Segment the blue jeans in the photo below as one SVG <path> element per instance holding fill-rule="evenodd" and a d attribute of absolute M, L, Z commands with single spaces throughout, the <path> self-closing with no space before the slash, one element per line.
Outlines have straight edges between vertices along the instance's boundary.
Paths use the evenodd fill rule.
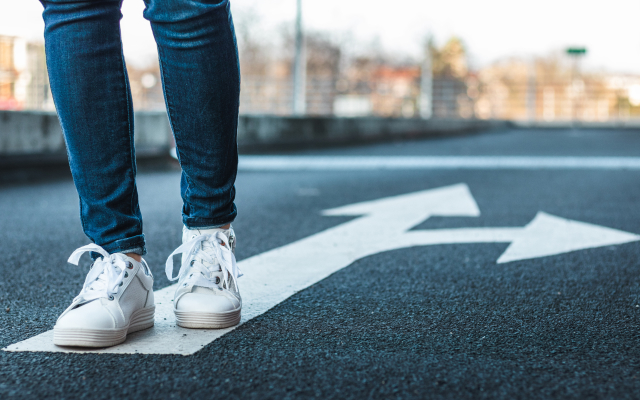
<path fill-rule="evenodd" d="M 122 50 L 120 26 L 122 0 L 40 0 L 44 7 L 46 57 L 53 97 L 65 137 L 72 175 L 79 195 L 82 227 L 89 238 L 109 252 L 130 252 L 145 254 L 145 242 L 136 186 L 136 169 L 132 99 Z M 182 169 L 181 186 L 183 223 L 190 228 L 219 227 L 231 222 L 236 216 L 234 183 L 237 171 L 237 129 L 240 83 L 239 63 L 234 29 L 228 0 L 145 0 L 144 17 L 150 21 L 157 45 L 166 105 Z"/>

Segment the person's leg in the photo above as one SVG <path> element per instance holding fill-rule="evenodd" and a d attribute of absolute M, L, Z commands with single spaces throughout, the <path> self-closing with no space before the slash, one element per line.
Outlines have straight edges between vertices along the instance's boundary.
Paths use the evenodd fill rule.
<path fill-rule="evenodd" d="M 234 185 L 238 163 L 236 136 L 238 116 L 240 83 L 239 64 L 233 25 L 228 0 L 147 0 L 145 16 L 150 21 L 157 42 L 167 108 L 177 147 L 177 152 L 182 169 L 181 191 L 183 199 L 183 244 L 168 258 L 166 271 L 170 280 L 180 279 L 173 304 L 178 325 L 190 328 L 223 328 L 240 323 L 241 299 L 237 284 L 239 273 L 234 257 L 235 235 L 229 224 L 236 216 Z M 183 253 L 183 260 L 178 279 L 173 277 L 173 255 Z"/>
<path fill-rule="evenodd" d="M 183 224 L 189 228 L 209 228 L 223 226 L 233 221 L 236 216 L 234 185 L 237 171 L 237 141 L 236 136 L 238 117 L 240 82 L 239 65 L 234 31 L 228 1 L 202 0 L 147 0 L 144 15 L 150 22 L 157 42 L 166 103 L 172 129 L 176 140 L 177 152 L 182 169 L 181 190 L 183 201 Z"/>
<path fill-rule="evenodd" d="M 71 170 L 80 199 L 81 220 L 84 231 L 90 239 L 110 253 L 123 252 L 144 254 L 145 246 L 135 180 L 136 169 L 133 139 L 133 111 L 128 79 L 125 66 L 120 35 L 121 0 L 42 0 L 45 26 L 45 48 L 52 93 L 66 141 Z"/>
<path fill-rule="evenodd" d="M 135 181 L 135 155 L 133 143 L 133 111 L 120 38 L 120 0 L 41 0 L 44 7 L 43 17 L 45 22 L 45 47 L 52 92 L 66 141 L 70 166 L 80 199 L 81 218 L 84 231 L 94 243 L 74 251 L 69 261 L 76 264 L 83 252 L 92 252 L 95 260 L 80 293 L 58 319 L 54 328 L 54 345 L 102 347 L 118 344 L 126 339 L 127 334 L 154 326 L 153 277 L 146 263 L 137 256 L 129 257 L 121 253 L 143 254 L 145 246 Z"/>

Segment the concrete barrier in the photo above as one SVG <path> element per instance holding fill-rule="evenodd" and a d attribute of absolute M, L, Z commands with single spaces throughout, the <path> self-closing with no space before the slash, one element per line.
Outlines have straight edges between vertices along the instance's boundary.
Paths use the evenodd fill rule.
<path fill-rule="evenodd" d="M 548 129 L 552 130 L 565 129 L 590 129 L 601 130 L 612 129 L 619 130 L 623 129 L 632 130 L 636 130 L 640 129 L 640 119 L 635 118 L 633 119 L 624 119 L 608 121 L 554 121 L 512 121 L 511 123 L 515 128 L 534 129 Z"/>
<path fill-rule="evenodd" d="M 506 127 L 508 123 L 499 121 L 467 120 L 432 120 L 367 117 L 357 118 L 262 116 L 258 115 L 244 115 L 239 118 L 238 135 L 238 143 L 241 149 L 246 150 L 276 149 L 286 147 L 315 146 L 385 140 L 396 138 L 453 134 Z M 0 165 L 16 165 L 26 161 L 31 165 L 39 163 L 43 164 L 66 161 L 66 151 L 61 129 L 56 114 L 52 112 L 10 111 L 0 111 Z M 138 158 L 163 156 L 168 154 L 174 143 L 166 113 L 162 112 L 137 112 L 135 116 L 135 139 Z"/>
<path fill-rule="evenodd" d="M 8 111 L 0 111 L 0 164 L 27 156 L 36 157 L 44 161 L 49 160 L 66 159 L 66 151 L 62 131 L 56 113 L 50 112 L 26 111 L 22 112 Z M 135 137 L 136 147 L 141 156 L 165 154 L 172 145 L 172 139 L 170 127 L 165 113 L 161 112 L 136 113 L 135 120 L 136 132 Z"/>
<path fill-rule="evenodd" d="M 275 148 L 303 146 L 308 145 L 325 145 L 387 140 L 398 138 L 443 135 L 507 127 L 508 123 L 504 121 L 497 121 L 453 119 L 430 119 L 363 117 L 352 118 L 318 117 L 309 116 L 299 117 L 267 116 L 241 116 L 239 120 L 238 135 L 238 143 L 241 148 L 249 149 L 253 148 L 258 149 L 270 147 Z"/>
<path fill-rule="evenodd" d="M 61 128 L 58 121 L 57 117 L 54 113 L 36 112 L 22 112 L 0 111 L 0 154 L 5 155 L 30 154 L 37 153 L 52 153 L 64 151 L 64 141 Z"/>

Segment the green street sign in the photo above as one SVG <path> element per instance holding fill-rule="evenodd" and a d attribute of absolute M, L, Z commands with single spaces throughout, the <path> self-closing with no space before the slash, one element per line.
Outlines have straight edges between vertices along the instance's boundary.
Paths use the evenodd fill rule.
<path fill-rule="evenodd" d="M 570 55 L 585 55 L 587 51 L 586 48 L 582 47 L 572 47 L 566 49 L 566 53 Z"/>

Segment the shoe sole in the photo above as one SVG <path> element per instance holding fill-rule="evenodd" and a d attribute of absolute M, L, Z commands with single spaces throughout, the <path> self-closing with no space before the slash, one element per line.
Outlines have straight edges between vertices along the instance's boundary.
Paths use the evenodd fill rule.
<path fill-rule="evenodd" d="M 223 313 L 213 313 L 193 312 L 173 310 L 176 317 L 177 325 L 184 328 L 207 329 L 219 329 L 231 327 L 239 324 L 241 319 L 241 309 L 240 309 Z"/>
<path fill-rule="evenodd" d="M 83 347 L 110 347 L 121 343 L 125 341 L 128 334 L 151 328 L 154 324 L 154 320 L 155 306 L 141 309 L 132 314 L 129 326 L 117 329 L 105 329 L 101 330 L 93 329 L 54 328 L 54 344 L 58 346 Z"/>

